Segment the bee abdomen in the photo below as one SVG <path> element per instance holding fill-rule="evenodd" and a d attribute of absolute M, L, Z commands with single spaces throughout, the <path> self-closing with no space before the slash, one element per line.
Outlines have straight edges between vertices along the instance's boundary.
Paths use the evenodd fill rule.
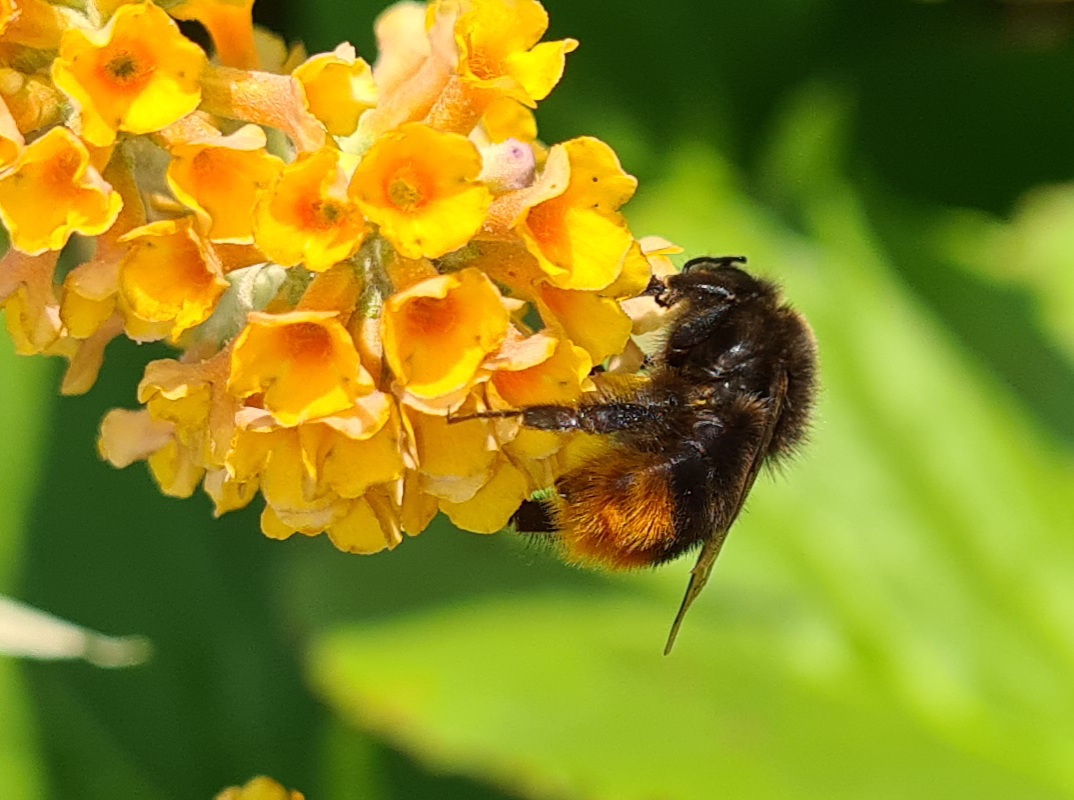
<path fill-rule="evenodd" d="M 597 565 L 613 569 L 629 569 L 647 566 L 665 561 L 682 551 L 677 549 L 679 515 L 669 478 L 670 463 L 654 455 L 624 448 L 614 448 L 601 457 L 563 476 L 557 484 L 558 498 L 552 510 L 564 558 L 570 562 Z"/>

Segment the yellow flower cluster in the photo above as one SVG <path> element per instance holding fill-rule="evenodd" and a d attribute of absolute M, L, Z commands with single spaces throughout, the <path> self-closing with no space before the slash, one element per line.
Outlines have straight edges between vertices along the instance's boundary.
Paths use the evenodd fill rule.
<path fill-rule="evenodd" d="M 548 147 L 538 143 L 532 110 L 557 84 L 575 40 L 541 42 L 548 18 L 538 0 L 433 0 L 427 7 L 401 2 L 375 23 L 380 55 L 372 67 L 348 45 L 308 58 L 296 49 L 281 63 L 267 63 L 255 49 L 250 0 L 177 0 L 164 8 L 151 2 L 0 0 L 0 215 L 12 244 L 0 263 L 0 301 L 20 352 L 61 355 L 70 361 L 62 391 L 83 393 L 94 383 L 107 343 L 122 335 L 139 342 L 166 340 L 178 357 L 149 363 L 137 392 L 140 411 L 113 410 L 102 423 L 100 453 L 117 467 L 145 459 L 165 494 L 188 497 L 201 484 L 222 514 L 264 495 L 263 531 L 272 538 L 327 532 L 337 548 L 374 553 L 422 531 L 439 511 L 468 531 L 501 530 L 524 497 L 551 485 L 562 469 L 564 436 L 525 430 L 509 419 L 474 419 L 452 425 L 448 416 L 546 403 L 571 403 L 589 388 L 592 369 L 627 349 L 633 326 L 622 302 L 641 293 L 668 244 L 636 241 L 618 211 L 637 187 L 608 146 L 588 136 Z M 213 59 L 182 35 L 173 19 L 198 20 L 213 38 Z M 76 265 L 57 273 L 61 249 Z"/>

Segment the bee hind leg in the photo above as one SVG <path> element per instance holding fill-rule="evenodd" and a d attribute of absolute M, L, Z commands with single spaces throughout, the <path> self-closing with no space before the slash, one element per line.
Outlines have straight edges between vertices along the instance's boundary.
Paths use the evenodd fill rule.
<path fill-rule="evenodd" d="M 539 500 L 524 500 L 517 511 L 511 516 L 511 523 L 519 533 L 528 534 L 557 534 L 557 528 L 550 511 L 549 506 Z"/>

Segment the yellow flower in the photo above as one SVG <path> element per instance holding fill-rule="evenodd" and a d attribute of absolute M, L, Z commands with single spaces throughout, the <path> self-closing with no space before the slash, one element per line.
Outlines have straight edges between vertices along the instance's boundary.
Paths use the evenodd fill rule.
<path fill-rule="evenodd" d="M 38 73 L 27 75 L 6 66 L 0 68 L 0 92 L 18 131 L 24 134 L 45 130 L 54 125 L 61 124 L 67 119 L 70 104 L 69 99 L 58 90 L 46 74 Z"/>
<path fill-rule="evenodd" d="M 380 232 L 404 256 L 411 259 L 439 257 L 465 245 L 480 228 L 492 199 L 491 192 L 476 180 L 481 171 L 481 158 L 475 146 L 463 136 L 439 131 L 418 123 L 410 123 L 381 137 L 365 155 L 355 172 L 349 190 L 368 219 L 380 226 Z"/>
<path fill-rule="evenodd" d="M 380 513 L 369 498 L 361 498 L 350 503 L 346 512 L 333 521 L 327 528 L 326 532 L 333 544 L 343 552 L 359 554 L 372 554 L 396 547 L 402 540 L 400 524 L 393 518 L 398 515 L 391 511 L 385 514 Z"/>
<path fill-rule="evenodd" d="M 323 149 L 312 153 L 300 155 L 293 163 L 284 167 L 274 187 L 263 195 L 257 205 L 254 233 L 255 243 L 270 259 L 283 266 L 293 266 L 302 262 L 311 271 L 323 271 L 353 254 L 365 238 L 368 229 L 358 206 L 346 196 L 346 176 L 340 167 L 338 151 Z"/>
<path fill-rule="evenodd" d="M 198 20 L 208 31 L 215 47 L 217 60 L 227 67 L 254 69 L 258 67 L 260 60 L 257 53 L 252 16 L 253 0 L 183 0 L 168 10 L 173 17 L 183 20 Z"/>
<path fill-rule="evenodd" d="M 413 448 L 422 492 L 436 498 L 436 507 L 445 512 L 458 527 L 473 532 L 490 533 L 502 529 L 521 502 L 535 487 L 530 485 L 525 475 L 504 457 L 496 432 L 497 424 L 486 420 L 471 420 L 451 425 L 445 417 L 408 409 L 405 418 Z"/>
<path fill-rule="evenodd" d="M 484 274 L 475 269 L 466 269 L 457 273 L 431 278 L 389 298 L 382 316 L 382 335 L 386 360 L 397 380 L 409 393 L 424 399 L 450 396 L 470 386 L 485 358 L 497 348 L 507 335 L 509 315 L 497 288 Z"/>
<path fill-rule="evenodd" d="M 121 6 L 103 29 L 91 33 L 73 27 L 65 31 L 61 40 L 59 56 L 51 68 L 54 83 L 75 102 L 81 110 L 82 134 L 91 145 L 106 146 L 113 142 L 117 131 L 144 133 L 158 131 L 193 111 L 201 100 L 199 78 L 206 61 L 202 50 L 184 37 L 165 12 L 151 3 Z"/>
<path fill-rule="evenodd" d="M 48 50 L 55 49 L 65 26 L 65 19 L 53 5 L 43 0 L 4 0 L 0 5 L 0 31 L 4 42 L 23 45 L 28 47 Z"/>
<path fill-rule="evenodd" d="M 199 464 L 206 467 L 221 467 L 235 431 L 235 417 L 240 405 L 238 399 L 226 391 L 229 360 L 226 351 L 204 361 L 184 364 L 168 358 L 150 362 L 138 387 L 138 398 L 154 419 L 175 426 L 175 437 L 196 454 Z"/>
<path fill-rule="evenodd" d="M 497 468 L 487 482 L 468 500 L 458 503 L 447 500 L 440 501 L 439 507 L 458 528 L 476 533 L 494 533 L 504 529 L 519 506 L 532 492 L 525 474 L 507 460 L 502 458 L 497 464 Z"/>
<path fill-rule="evenodd" d="M 232 351 L 229 389 L 239 397 L 263 395 L 264 408 L 281 424 L 289 427 L 314 418 L 335 414 L 351 408 L 359 395 L 371 392 L 373 388 L 372 378 L 361 364 L 352 338 L 333 312 L 313 311 L 295 311 L 281 314 L 250 313 L 249 323 L 236 340 Z"/>
<path fill-rule="evenodd" d="M 622 351 L 631 334 L 631 320 L 623 310 L 620 300 L 606 294 L 611 288 L 597 292 L 558 288 L 550 284 L 547 274 L 541 270 L 538 260 L 529 252 L 512 243 L 483 241 L 473 262 L 494 280 L 508 288 L 513 296 L 532 302 L 549 332 L 566 339 L 586 350 L 593 364 L 600 364 L 607 358 Z M 643 276 L 648 281 L 648 262 L 643 258 L 639 277 Z M 641 284 L 635 293 L 646 285 Z"/>
<path fill-rule="evenodd" d="M 271 539 L 287 539 L 295 533 L 311 536 L 325 532 L 336 547 L 344 552 L 360 554 L 372 554 L 388 549 L 393 549 L 402 541 L 401 528 L 397 519 L 398 515 L 383 498 L 373 498 L 379 501 L 375 505 L 369 497 L 356 500 L 338 503 L 322 512 L 285 512 L 271 505 L 266 508 L 261 519 L 262 532 Z"/>
<path fill-rule="evenodd" d="M 578 436 L 523 428 L 515 417 L 452 420 L 454 416 L 552 403 L 570 405 L 594 390 L 593 364 L 624 371 L 640 363 L 641 350 L 631 338 L 656 323 L 652 298 L 623 306 L 642 292 L 669 246 L 636 242 L 618 210 L 636 188 L 608 146 L 587 137 L 548 148 L 539 143 L 533 108 L 557 83 L 575 40 L 539 43 L 549 21 L 538 0 L 444 0 L 396 4 L 377 19 L 378 61 L 374 71 L 348 44 L 306 59 L 301 48 L 258 57 L 249 0 L 169 0 L 169 14 L 202 23 L 216 46 L 211 64 L 152 0 L 102 0 L 87 4 L 0 0 L 0 214 L 14 245 L 0 261 L 0 302 L 18 351 L 62 356 L 70 361 L 62 391 L 86 391 L 98 373 L 106 345 L 120 334 L 138 342 L 170 338 L 177 355 L 148 363 L 137 393 L 139 411 L 114 410 L 103 420 L 98 449 L 116 467 L 144 459 L 164 494 L 187 497 L 201 485 L 220 515 L 262 498 L 261 530 L 273 539 L 324 534 L 343 552 L 372 553 L 395 547 L 443 513 L 462 529 L 486 534 L 504 527 L 525 497 L 554 485 L 570 462 Z M 220 794 L 220 800 L 299 800 L 261 777 Z M 75 232 L 95 239 L 65 252 L 91 255 L 56 274 L 59 252 Z"/>
<path fill-rule="evenodd" d="M 398 2 L 389 6 L 375 18 L 374 27 L 378 57 L 376 63 L 376 82 L 380 91 L 385 97 L 393 100 L 398 96 L 400 88 L 415 77 L 431 54 L 430 27 L 427 21 L 429 10 L 423 4 Z M 445 42 L 447 49 L 454 50 L 453 37 L 449 36 Z"/>
<path fill-rule="evenodd" d="M 543 332 L 518 340 L 505 343 L 487 365 L 493 371 L 484 395 L 490 408 L 517 409 L 540 404 L 574 404 L 583 393 L 594 388 L 589 375 L 593 363 L 585 349 L 565 340 Z M 511 430 L 512 438 L 502 437 L 503 450 L 517 466 L 529 472 L 532 489 L 553 485 L 556 475 L 545 461 L 555 455 L 564 443 L 563 435 L 530 429 Z"/>
<path fill-rule="evenodd" d="M 214 516 L 219 517 L 226 513 L 243 508 L 249 504 L 256 496 L 259 488 L 256 482 L 245 482 L 232 479 L 226 468 L 207 469 L 203 482 L 204 489 L 214 503 Z"/>
<path fill-rule="evenodd" d="M 240 414 L 238 428 L 226 460 L 227 473 L 232 481 L 258 486 L 275 518 L 288 527 L 281 536 L 282 527 L 271 530 L 263 527 L 263 532 L 272 538 L 286 538 L 296 532 L 311 536 L 319 534 L 346 509 L 346 501 L 318 490 L 316 466 L 303 446 L 302 426 L 291 428 L 278 427 L 263 412 L 258 418 Z"/>
<path fill-rule="evenodd" d="M 330 134 L 337 136 L 348 136 L 356 130 L 361 113 L 376 105 L 378 94 L 370 66 L 362 58 L 358 58 L 352 45 L 344 43 L 333 52 L 313 56 L 294 70 L 292 74 L 302 85 L 311 113 L 324 124 Z"/>
<path fill-rule="evenodd" d="M 429 8 L 430 57 L 424 66 L 446 63 L 452 73 L 438 92 L 426 118 L 435 128 L 469 134 L 491 104 L 499 99 L 506 99 L 532 107 L 549 93 L 562 75 L 566 54 L 578 45 L 573 39 L 537 44 L 547 27 L 547 13 L 537 0 L 441 0 Z M 435 45 L 449 29 L 454 39 L 455 52 L 448 54 Z"/>
<path fill-rule="evenodd" d="M 189 448 L 185 447 L 177 440 L 174 425 L 153 420 L 147 411 L 133 412 L 118 409 L 108 413 L 102 422 L 98 447 L 101 457 L 118 467 L 126 466 L 136 460 L 147 460 L 152 474 L 164 495 L 183 498 L 191 496 L 201 481 L 205 471 L 197 462 Z"/>
<path fill-rule="evenodd" d="M 62 394 L 79 394 L 87 392 L 95 382 L 103 361 L 104 350 L 108 343 L 124 333 L 123 315 L 117 311 L 120 266 L 130 246 L 121 238 L 135 228 L 145 224 L 146 218 L 140 190 L 130 164 L 124 158 L 113 158 L 103 176 L 121 196 L 123 203 L 119 216 L 109 230 L 97 237 L 93 258 L 71 270 L 64 279 L 60 313 L 66 334 L 50 352 L 68 358 L 69 364 L 61 389 Z"/>
<path fill-rule="evenodd" d="M 537 126 L 533 112 L 523 104 L 509 97 L 504 96 L 494 99 L 487 107 L 482 118 L 482 125 L 487 136 L 494 142 L 502 142 L 510 138 L 525 142 L 533 142 L 537 136 Z"/>
<path fill-rule="evenodd" d="M 273 184 L 283 166 L 283 161 L 265 152 L 266 136 L 260 127 L 248 125 L 228 136 L 219 135 L 206 140 L 173 145 L 171 149 L 173 157 L 167 169 L 168 184 L 178 200 L 191 209 L 205 222 L 211 242 L 253 243 L 253 210 L 260 193 Z"/>
<path fill-rule="evenodd" d="M 360 498 L 373 486 L 394 481 L 402 477 L 405 467 L 403 456 L 402 436 L 398 412 L 389 395 L 378 392 L 361 399 L 354 410 L 321 419 L 317 425 L 311 423 L 308 427 L 317 429 L 321 437 L 320 452 L 320 475 L 325 485 L 341 497 Z"/>
<path fill-rule="evenodd" d="M 377 392 L 361 398 L 350 412 L 284 429 L 264 413 L 257 415 L 254 409 L 239 415 L 240 425 L 227 465 L 231 481 L 259 485 L 269 506 L 262 518 L 263 533 L 271 538 L 287 538 L 295 533 L 314 536 L 325 530 L 336 547 L 347 552 L 370 553 L 395 546 L 401 539 L 397 522 L 393 524 L 386 493 L 375 487 L 401 478 L 403 469 L 400 447 L 400 429 L 389 397 Z"/>
<path fill-rule="evenodd" d="M 269 778 L 261 776 L 251 780 L 242 787 L 229 787 L 216 796 L 215 800 L 304 800 L 304 796 L 297 791 L 288 791 L 275 781 Z"/>
<path fill-rule="evenodd" d="M 25 144 L 24 138 L 4 98 L 0 95 L 0 170 L 5 169 L 12 164 Z"/>
<path fill-rule="evenodd" d="M 405 406 L 404 422 L 421 482 L 422 490 L 438 499 L 461 503 L 471 499 L 478 490 L 487 483 L 499 458 L 498 444 L 494 436 L 493 423 L 485 420 L 469 420 L 455 424 L 449 423 L 445 416 L 424 413 Z"/>
<path fill-rule="evenodd" d="M 67 359 L 68 363 L 60 388 L 60 393 L 67 396 L 83 394 L 89 391 L 96 381 L 103 363 L 105 350 L 108 344 L 124 333 L 122 318 L 115 314 L 89 336 L 81 339 L 70 336 L 60 339 L 47 352 Z"/>
<path fill-rule="evenodd" d="M 478 88 L 490 89 L 531 107 L 547 96 L 561 77 L 565 66 L 565 54 L 577 48 L 578 42 L 572 39 L 537 44 L 548 27 L 548 14 L 537 0 L 460 0 L 462 12 L 456 26 L 456 40 L 460 55 L 459 70 L 465 81 Z M 446 4 L 457 0 L 441 0 Z"/>
<path fill-rule="evenodd" d="M 123 236 L 121 240 L 130 243 L 130 249 L 120 268 L 120 288 L 132 314 L 146 322 L 171 324 L 170 336 L 174 341 L 185 331 L 207 320 L 229 284 L 223 277 L 219 260 L 211 247 L 194 231 L 191 217 L 178 220 L 165 220 L 140 227 Z"/>
<path fill-rule="evenodd" d="M 115 409 L 107 413 L 101 422 L 98 450 L 101 457 L 118 468 L 122 468 L 148 457 L 168 445 L 173 440 L 174 428 L 172 424 L 154 419 L 147 410 L 131 411 L 124 409 Z"/>
<path fill-rule="evenodd" d="M 490 394 L 494 391 L 505 408 L 521 408 L 529 405 L 556 404 L 564 405 L 574 403 L 590 384 L 588 377 L 594 363 L 584 349 L 564 339 L 559 339 L 542 333 L 524 339 L 518 346 L 536 350 L 538 360 L 534 363 L 529 359 L 506 359 L 502 365 L 498 364 L 490 380 Z"/>
<path fill-rule="evenodd" d="M 398 2 L 391 6 L 378 17 L 375 24 L 378 57 L 375 68 L 379 97 L 377 106 L 362 117 L 359 124 L 359 134 L 369 144 L 380 135 L 406 122 L 425 119 L 455 72 L 457 57 L 454 39 L 454 24 L 458 10 L 429 10 L 435 21 L 430 25 L 426 25 L 426 9 L 419 4 Z"/>
<path fill-rule="evenodd" d="M 586 350 L 594 364 L 599 364 L 609 357 L 623 350 L 631 334 L 632 322 L 616 300 L 601 296 L 601 293 L 559 289 L 553 286 L 541 285 L 536 305 L 541 316 L 547 325 L 562 332 L 568 339 Z"/>
<path fill-rule="evenodd" d="M 57 300 L 54 289 L 53 277 L 59 254 L 54 251 L 34 256 L 27 255 L 14 248 L 10 248 L 0 261 L 0 305 L 6 309 L 6 325 L 19 354 L 34 354 L 44 352 L 55 343 L 61 332 Z"/>
<path fill-rule="evenodd" d="M 623 171 L 614 152 L 604 143 L 590 137 L 581 137 L 561 145 L 569 160 L 569 178 L 562 193 L 530 207 L 518 229 L 526 246 L 555 286 L 565 289 L 602 290 L 611 286 L 626 269 L 633 275 L 644 274 L 648 266 L 618 210 L 634 193 L 637 181 Z M 562 184 L 562 177 L 556 175 L 556 181 Z M 555 163 L 550 159 L 546 171 Z"/>
<path fill-rule="evenodd" d="M 119 268 L 130 246 L 121 238 L 134 229 L 146 224 L 146 215 L 140 191 L 130 165 L 124 158 L 115 158 L 107 166 L 104 177 L 122 199 L 122 208 L 116 220 L 108 230 L 97 237 L 93 258 L 71 270 L 64 280 L 61 316 L 70 336 L 86 340 L 111 318 L 116 309 L 116 296 L 119 290 Z"/>
<path fill-rule="evenodd" d="M 98 14 L 102 24 L 112 17 L 116 10 L 122 6 L 145 1 L 143 0 L 94 0 L 96 10 Z"/>
<path fill-rule="evenodd" d="M 54 128 L 25 148 L 8 171 L 0 177 L 0 217 L 10 233 L 13 246 L 25 253 L 34 254 L 61 249 L 74 232 L 93 236 L 105 232 L 118 217 L 122 199 L 90 164 L 90 156 L 84 144 L 66 128 Z"/>

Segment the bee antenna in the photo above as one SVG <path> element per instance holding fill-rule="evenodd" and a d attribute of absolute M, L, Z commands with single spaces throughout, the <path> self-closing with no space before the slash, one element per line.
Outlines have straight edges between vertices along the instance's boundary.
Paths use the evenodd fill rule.
<path fill-rule="evenodd" d="M 737 264 L 745 265 L 748 261 L 747 256 L 731 255 L 725 256 L 703 256 L 692 259 L 684 265 L 682 271 L 687 272 L 699 266 L 711 266 L 719 268 L 733 267 Z"/>

